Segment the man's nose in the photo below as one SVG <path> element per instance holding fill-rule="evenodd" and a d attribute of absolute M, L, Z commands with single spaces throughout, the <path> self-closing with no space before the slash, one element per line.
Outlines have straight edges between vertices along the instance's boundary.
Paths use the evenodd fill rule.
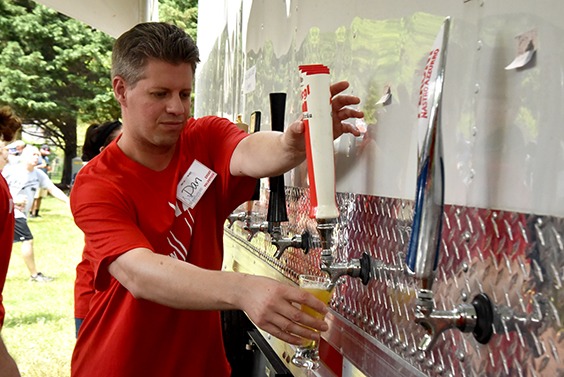
<path fill-rule="evenodd" d="M 183 100 L 178 96 L 172 96 L 168 102 L 167 105 L 167 112 L 177 115 L 182 114 L 185 112 L 185 105 Z"/>

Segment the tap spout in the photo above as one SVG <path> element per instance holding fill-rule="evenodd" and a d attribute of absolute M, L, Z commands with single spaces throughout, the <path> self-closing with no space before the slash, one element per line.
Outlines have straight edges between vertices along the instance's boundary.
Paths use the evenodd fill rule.
<path fill-rule="evenodd" d="M 311 242 L 310 239 L 311 237 L 309 232 L 306 231 L 300 235 L 296 235 L 291 238 L 278 238 L 280 239 L 273 238 L 272 243 L 277 249 L 274 255 L 275 258 L 280 259 L 283 254 L 288 247 L 299 248 L 303 250 L 306 255 L 309 251 Z"/>
<path fill-rule="evenodd" d="M 243 212 L 240 212 L 236 213 L 232 213 L 227 217 L 228 225 L 229 230 L 237 220 L 238 221 L 246 222 L 247 218 L 247 213 Z"/>
<path fill-rule="evenodd" d="M 333 263 L 322 263 L 321 270 L 328 274 L 334 286 L 340 277 L 346 275 L 360 278 L 363 284 L 367 285 L 372 276 L 371 259 L 367 253 L 363 253 L 360 259 L 353 259 L 347 262 Z"/>
<path fill-rule="evenodd" d="M 247 240 L 250 242 L 258 232 L 266 232 L 268 231 L 269 223 L 265 221 L 264 222 L 252 224 L 247 224 L 242 228 L 248 233 Z"/>
<path fill-rule="evenodd" d="M 334 234 L 336 226 L 336 219 L 317 219 L 317 229 L 321 246 L 321 264 L 323 270 L 323 266 L 330 266 L 333 262 L 333 256 Z"/>

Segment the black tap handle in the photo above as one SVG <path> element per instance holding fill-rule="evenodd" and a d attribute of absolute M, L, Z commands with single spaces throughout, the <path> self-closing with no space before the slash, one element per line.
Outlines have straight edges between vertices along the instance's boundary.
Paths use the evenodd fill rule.
<path fill-rule="evenodd" d="M 283 174 L 279 176 L 269 178 L 270 186 L 270 192 L 268 209 L 267 216 L 267 220 L 269 224 L 274 223 L 278 223 L 288 221 L 286 206 L 285 185 L 284 178 Z M 270 225 L 269 230 L 270 232 Z"/>
<path fill-rule="evenodd" d="M 365 252 L 361 255 L 360 261 L 360 265 L 361 269 L 359 277 L 364 285 L 367 285 L 371 277 L 371 257 Z"/>
<path fill-rule="evenodd" d="M 310 249 L 311 241 L 311 234 L 306 230 L 301 236 L 301 244 L 300 248 L 303 249 L 304 254 L 306 254 L 307 255 Z"/>
<path fill-rule="evenodd" d="M 270 177 L 269 181 L 270 187 L 270 193 L 268 210 L 267 215 L 267 220 L 270 224 L 288 221 L 286 206 L 285 188 L 284 175 L 274 177 Z M 286 93 L 270 93 L 271 116 L 272 130 L 283 132 L 284 130 L 284 117 L 285 111 Z M 269 232 L 271 229 L 269 225 Z"/>
<path fill-rule="evenodd" d="M 286 101 L 286 93 L 279 93 L 270 93 L 269 98 L 270 96 L 271 121 L 271 127 L 272 131 L 284 132 L 285 105 Z"/>
<path fill-rule="evenodd" d="M 261 112 L 259 111 L 253 111 L 255 112 L 251 113 L 250 119 L 249 130 L 251 133 L 259 132 L 260 131 L 261 119 Z M 254 201 L 259 200 L 260 200 L 260 180 L 258 180 L 256 186 L 255 185 L 255 190 L 250 200 Z"/>

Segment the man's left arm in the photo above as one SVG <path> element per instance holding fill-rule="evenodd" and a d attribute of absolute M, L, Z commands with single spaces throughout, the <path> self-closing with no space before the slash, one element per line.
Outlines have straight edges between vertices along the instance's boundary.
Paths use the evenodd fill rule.
<path fill-rule="evenodd" d="M 67 204 L 67 205 L 70 203 L 67 195 L 54 184 L 44 171 L 38 170 L 36 174 L 39 174 L 40 184 L 41 187 L 46 188 L 51 195 Z"/>
<path fill-rule="evenodd" d="M 67 195 L 61 190 L 57 187 L 51 182 L 53 184 L 48 187 L 48 189 L 49 193 L 56 198 L 62 201 L 68 205 L 69 203 L 69 199 Z"/>
<path fill-rule="evenodd" d="M 276 132 L 257 132 L 245 138 L 238 144 L 233 153 L 230 164 L 230 172 L 236 176 L 248 176 L 256 178 L 277 176 L 299 165 L 305 158 L 305 129 L 301 118 L 290 124 L 284 133 Z M 352 118 L 360 118 L 364 116 L 363 112 L 350 107 L 359 103 L 361 99 L 352 95 L 341 94 L 350 84 L 345 81 L 331 85 L 333 130 L 334 140 L 344 133 L 351 133 L 357 137 L 361 134 L 354 125 L 344 122 L 344 120 Z"/>

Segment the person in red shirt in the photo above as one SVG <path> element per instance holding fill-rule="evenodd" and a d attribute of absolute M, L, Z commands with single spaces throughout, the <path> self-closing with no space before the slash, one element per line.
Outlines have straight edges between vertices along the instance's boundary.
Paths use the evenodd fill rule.
<path fill-rule="evenodd" d="M 94 274 L 87 259 L 83 259 L 76 267 L 77 272 L 74 289 L 74 310 L 76 335 L 89 309 L 90 299 L 94 293 L 93 282 L 93 278 Z M 118 120 L 97 124 L 93 124 L 89 126 L 85 134 L 85 141 L 82 150 L 82 160 L 85 164 L 94 158 L 114 140 L 121 132 L 121 122 Z"/>
<path fill-rule="evenodd" d="M 0 174 L 0 330 L 4 324 L 5 311 L 2 293 L 4 287 L 12 249 L 13 241 L 15 220 L 14 213 L 14 203 L 10 194 L 9 188 L 3 176 Z M 0 110 L 0 173 L 8 162 L 8 151 L 4 143 L 11 141 L 15 133 L 21 126 L 21 121 L 12 111 L 9 107 L 2 107 Z M 13 377 L 20 375 L 17 367 L 14 361 L 9 354 L 1 338 L 0 339 L 0 376 Z"/>
<path fill-rule="evenodd" d="M 71 363 L 71 376 L 230 376 L 230 369 L 222 342 L 220 310 L 243 310 L 257 327 L 288 343 L 301 345 L 303 338 L 319 340 L 319 334 L 312 330 L 325 331 L 329 328 L 325 322 L 300 311 L 299 305 L 304 304 L 321 313 L 327 313 L 326 305 L 306 291 L 265 277 L 221 270 L 223 254 L 223 224 L 229 214 L 253 194 L 257 178 L 278 175 L 300 164 L 305 158 L 304 124 L 299 120 L 292 123 L 285 132 L 261 132 L 248 135 L 227 119 L 211 116 L 190 118 L 191 96 L 196 65 L 199 61 L 198 50 L 193 40 L 181 29 L 165 23 L 140 23 L 117 39 L 112 52 L 112 82 L 114 94 L 122 108 L 122 134 L 78 173 L 71 195 L 71 207 L 76 223 L 85 235 L 84 257 L 94 272 L 94 294 L 87 314 L 80 328 Z M 362 117 L 363 113 L 348 106 L 360 102 L 357 97 L 340 93 L 348 87 L 347 81 L 331 85 L 334 137 L 346 132 L 360 135 L 355 127 L 342 121 L 349 118 Z"/>

